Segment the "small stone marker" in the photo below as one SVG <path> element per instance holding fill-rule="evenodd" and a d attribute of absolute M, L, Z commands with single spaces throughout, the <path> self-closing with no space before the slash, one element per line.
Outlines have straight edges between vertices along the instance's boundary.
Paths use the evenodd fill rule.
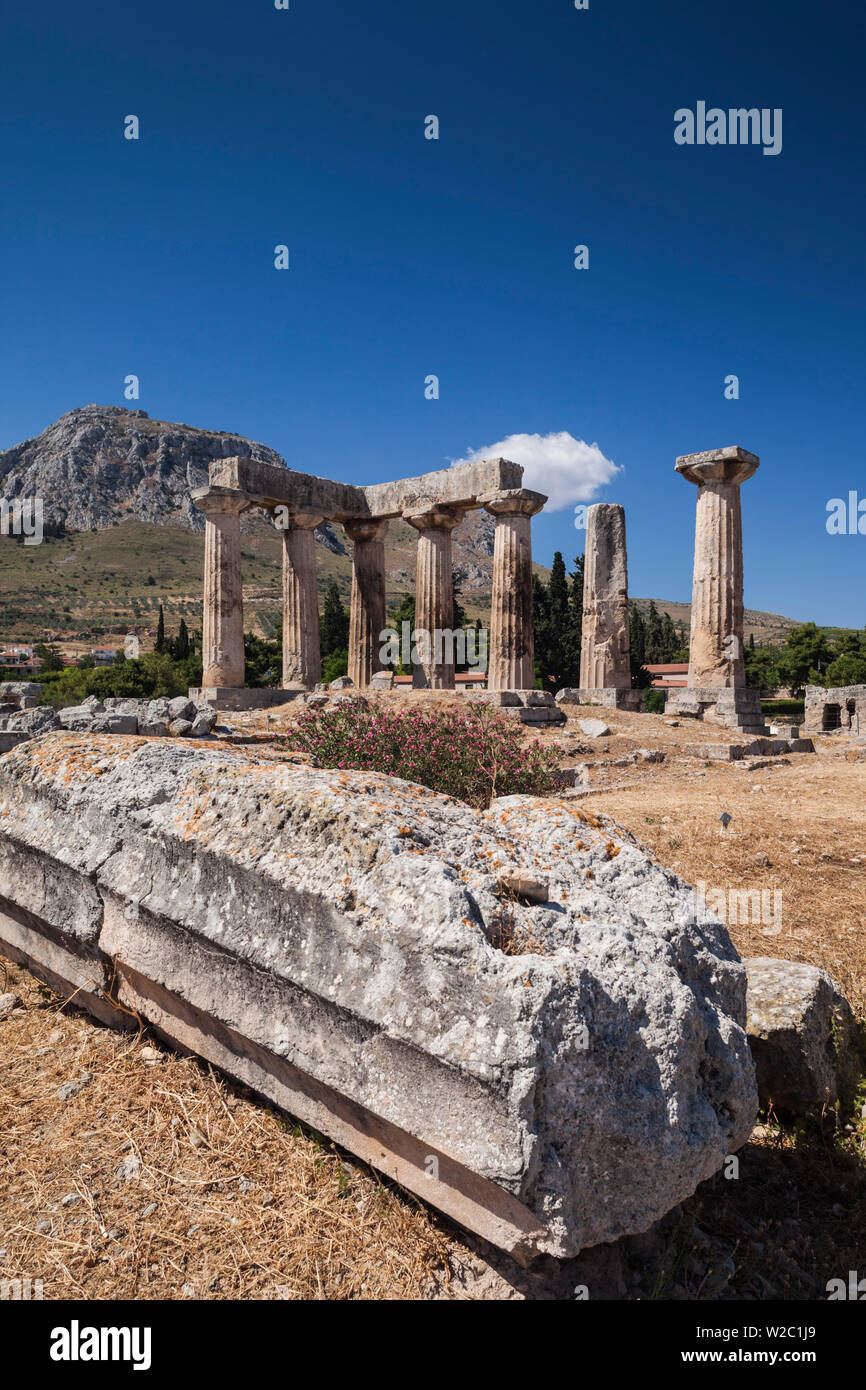
<path fill-rule="evenodd" d="M 610 728 L 602 720 L 596 719 L 579 720 L 579 726 L 582 732 L 586 737 L 593 738 L 598 738 L 607 736 L 611 734 Z"/>
<path fill-rule="evenodd" d="M 549 884 L 545 876 L 530 870 L 519 869 L 505 871 L 499 875 L 500 890 L 506 893 L 511 893 L 530 902 L 542 903 L 549 901 Z"/>

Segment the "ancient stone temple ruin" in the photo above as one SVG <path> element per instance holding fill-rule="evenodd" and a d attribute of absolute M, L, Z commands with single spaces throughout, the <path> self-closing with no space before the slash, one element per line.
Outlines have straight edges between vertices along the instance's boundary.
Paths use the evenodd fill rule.
<path fill-rule="evenodd" d="M 219 707 L 247 707 L 257 702 L 273 703 L 314 687 L 321 675 L 314 529 L 325 520 L 340 522 L 354 546 L 348 672 L 355 685 L 364 690 L 382 665 L 379 656 L 385 626 L 385 536 L 389 520 L 401 517 L 417 531 L 416 628 L 432 635 L 428 647 L 414 669 L 413 685 L 423 689 L 454 689 L 454 656 L 449 642 L 435 642 L 435 633 L 449 633 L 453 625 L 451 534 L 469 509 L 483 507 L 496 518 L 488 687 L 492 691 L 534 688 L 532 597 L 531 517 L 543 507 L 546 497 L 522 487 L 522 467 L 500 458 L 465 464 L 416 477 L 367 487 L 335 482 L 241 457 L 211 462 L 208 487 L 195 489 L 190 496 L 205 515 L 205 552 L 202 693 Z M 268 511 L 283 534 L 283 690 L 245 690 L 240 516 L 252 507 Z"/>

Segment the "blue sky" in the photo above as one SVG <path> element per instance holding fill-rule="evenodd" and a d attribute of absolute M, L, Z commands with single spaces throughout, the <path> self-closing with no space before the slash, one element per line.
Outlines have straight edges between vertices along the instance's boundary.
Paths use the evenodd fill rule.
<path fill-rule="evenodd" d="M 761 456 L 761 469 L 743 489 L 747 605 L 819 622 L 866 626 L 866 536 L 827 535 L 827 500 L 866 488 L 864 461 L 864 186 L 862 68 L 866 23 L 861 5 L 731 0 L 725 7 L 637 0 L 595 0 L 582 12 L 569 0 L 438 0 L 434 6 L 386 0 L 293 0 L 287 12 L 267 0 L 63 4 L 51 1 L 3 16 L 0 447 L 37 433 L 64 411 L 87 403 L 122 404 L 126 374 L 141 378 L 140 406 L 154 417 L 240 432 L 277 448 L 294 468 L 362 483 L 426 471 L 512 435 L 564 432 L 596 445 L 621 470 L 592 498 L 626 505 L 631 592 L 679 600 L 690 597 L 695 489 L 674 474 L 675 455 L 737 442 Z M 759 146 L 676 146 L 673 112 L 697 104 L 783 109 L 783 151 L 766 157 Z M 535 521 L 536 558 L 583 549 L 568 506 Z M 290 246 L 291 270 L 274 270 L 274 245 Z M 139 115 L 140 140 L 123 139 L 125 115 Z M 574 270 L 574 245 L 590 247 L 590 269 Z M 440 117 L 440 140 L 424 140 L 426 115 Z M 724 399 L 724 378 L 739 376 L 740 399 Z M 427 375 L 439 376 L 440 399 L 424 399 Z"/>

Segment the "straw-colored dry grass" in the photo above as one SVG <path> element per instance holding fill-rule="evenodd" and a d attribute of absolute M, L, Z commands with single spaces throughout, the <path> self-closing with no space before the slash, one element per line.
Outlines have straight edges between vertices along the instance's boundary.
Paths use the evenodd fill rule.
<path fill-rule="evenodd" d="M 59 1000 L 22 970 L 0 963 L 0 984 L 20 994 L 23 1006 L 0 1025 L 0 1278 L 42 1278 L 45 1298 L 375 1299 L 422 1296 L 436 1266 L 443 1270 L 449 1241 L 423 1207 L 317 1137 L 270 1110 L 193 1058 L 178 1056 L 149 1039 L 100 1027 L 82 1015 L 59 1012 Z M 74 1098 L 59 1100 L 58 1089 L 87 1071 L 93 1078 Z"/>

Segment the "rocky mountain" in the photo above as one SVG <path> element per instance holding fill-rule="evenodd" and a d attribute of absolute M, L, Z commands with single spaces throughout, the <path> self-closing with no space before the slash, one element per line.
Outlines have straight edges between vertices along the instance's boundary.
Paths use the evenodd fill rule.
<path fill-rule="evenodd" d="M 0 453 L 0 498 L 43 497 L 46 522 L 63 523 L 68 532 L 97 532 L 130 520 L 202 532 L 205 518 L 190 501 L 189 489 L 206 484 L 211 459 L 241 455 L 284 467 L 286 461 L 274 450 L 239 435 L 151 419 L 145 411 L 90 405 L 66 413 L 39 435 Z M 453 537 L 455 570 L 464 593 L 490 592 L 495 520 L 483 511 L 470 512 Z M 386 548 L 388 578 L 397 586 L 413 587 L 417 536 L 408 526 L 396 521 L 390 525 Z M 325 523 L 316 532 L 318 544 L 335 556 L 349 558 L 352 549 L 340 527 Z"/>
<path fill-rule="evenodd" d="M 147 523 L 176 525 L 191 530 L 204 530 L 204 516 L 189 502 L 189 489 L 206 483 L 211 459 L 241 455 L 284 467 L 282 456 L 266 446 L 237 435 L 150 419 L 145 411 L 90 405 L 66 413 L 39 435 L 0 453 L 0 497 L 42 497 L 46 522 L 63 523 L 69 531 L 101 530 L 133 517 Z"/>

